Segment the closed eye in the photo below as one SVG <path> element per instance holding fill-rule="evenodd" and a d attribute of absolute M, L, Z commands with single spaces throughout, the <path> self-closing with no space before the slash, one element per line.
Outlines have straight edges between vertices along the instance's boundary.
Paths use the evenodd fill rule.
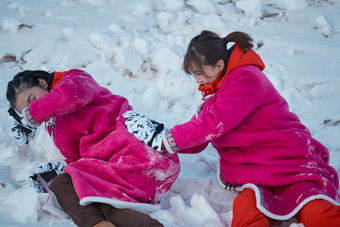
<path fill-rule="evenodd" d="M 36 99 L 36 96 L 31 93 L 28 98 L 28 104 L 29 104 Z"/>
<path fill-rule="evenodd" d="M 199 75 L 203 75 L 202 71 L 194 71 L 193 74 L 199 76 Z"/>

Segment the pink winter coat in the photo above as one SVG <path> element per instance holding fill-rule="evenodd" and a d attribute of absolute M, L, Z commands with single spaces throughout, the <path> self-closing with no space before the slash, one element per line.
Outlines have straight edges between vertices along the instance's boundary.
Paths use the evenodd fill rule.
<path fill-rule="evenodd" d="M 50 93 L 46 93 L 42 98 L 37 99 L 30 104 L 31 115 L 37 122 L 44 122 L 54 117 L 54 125 L 50 128 L 55 144 L 66 158 L 68 164 L 64 170 L 70 175 L 81 204 L 85 205 L 92 202 L 107 203 L 119 208 L 133 208 L 146 211 L 160 208 L 158 204 L 162 196 L 168 191 L 178 175 L 180 169 L 178 155 L 161 154 L 141 142 L 126 130 L 122 113 L 132 109 L 127 100 L 123 97 L 113 94 L 107 89 L 101 86 L 86 72 L 79 70 L 70 70 L 65 73 L 60 83 L 53 88 Z"/>
<path fill-rule="evenodd" d="M 174 127 L 166 133 L 167 141 L 166 146 L 179 153 L 197 153 L 201 151 L 210 143 L 215 147 L 220 156 L 220 170 L 225 182 L 244 186 L 239 190 L 248 187 L 255 189 L 257 200 L 257 207 L 265 214 L 274 219 L 285 220 L 295 215 L 303 205 L 312 200 L 318 198 L 325 199 L 338 205 L 340 199 L 338 191 L 339 179 L 336 171 L 329 164 L 329 154 L 327 148 L 313 138 L 307 128 L 301 123 L 296 115 L 289 111 L 288 104 L 258 67 L 254 65 L 246 65 L 237 68 L 227 75 L 220 87 L 212 97 L 208 98 L 198 116 L 194 116 L 191 121 Z"/>

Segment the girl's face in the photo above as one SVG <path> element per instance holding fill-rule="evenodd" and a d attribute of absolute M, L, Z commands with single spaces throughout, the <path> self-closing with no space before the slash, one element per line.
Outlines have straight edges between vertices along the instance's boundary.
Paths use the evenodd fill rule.
<path fill-rule="evenodd" d="M 195 66 L 193 66 L 192 73 L 196 81 L 199 85 L 207 85 L 213 83 L 219 75 L 222 70 L 224 66 L 224 62 L 223 60 L 219 60 L 216 64 L 215 66 L 205 65 L 202 66 L 202 70 L 199 69 Z"/>
<path fill-rule="evenodd" d="M 41 82 L 39 78 L 40 86 L 32 86 L 34 87 L 24 89 L 17 94 L 16 102 L 15 104 L 15 108 L 21 113 L 24 108 L 25 107 L 29 106 L 32 101 L 38 98 L 43 97 L 44 94 L 48 92 L 47 86 L 48 88 L 48 86 L 45 80 L 41 79 Z"/>

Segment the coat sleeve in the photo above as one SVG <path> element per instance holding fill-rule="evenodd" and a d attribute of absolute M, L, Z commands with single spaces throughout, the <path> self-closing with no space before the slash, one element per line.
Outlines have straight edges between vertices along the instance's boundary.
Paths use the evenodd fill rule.
<path fill-rule="evenodd" d="M 71 113 L 82 108 L 87 104 L 97 97 L 100 92 L 101 88 L 99 84 L 88 74 L 81 70 L 71 70 L 66 72 L 60 84 L 56 86 L 52 89 L 50 93 L 43 94 L 44 96 L 33 101 L 30 105 L 30 111 L 33 119 L 39 122 L 43 122 L 55 116 L 60 115 Z"/>
<path fill-rule="evenodd" d="M 213 103 L 209 103 L 209 99 L 207 100 L 203 110 L 202 110 L 197 118 L 188 122 L 173 127 L 172 132 L 173 138 L 181 154 L 185 149 L 197 147 L 210 142 L 226 134 L 230 131 L 246 118 L 253 111 L 260 105 L 263 96 L 262 85 L 259 80 L 258 76 L 249 69 L 240 68 L 229 74 L 230 78 L 225 85 L 220 88 L 216 93 L 215 98 Z"/>

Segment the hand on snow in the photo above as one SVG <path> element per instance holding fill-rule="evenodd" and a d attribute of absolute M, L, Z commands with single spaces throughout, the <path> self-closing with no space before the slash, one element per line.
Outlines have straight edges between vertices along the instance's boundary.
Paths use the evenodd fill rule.
<path fill-rule="evenodd" d="M 126 119 L 125 124 L 127 126 L 127 130 L 132 134 L 138 139 L 151 147 L 155 150 L 159 152 L 163 152 L 162 147 L 162 135 L 161 133 L 164 129 L 164 125 L 157 122 L 148 118 L 147 116 L 141 113 L 133 111 L 128 111 L 122 115 Z"/>
<path fill-rule="evenodd" d="M 46 193 L 47 191 L 45 187 L 46 184 L 55 177 L 60 174 L 63 173 L 64 166 L 62 163 L 58 162 L 49 162 L 43 164 L 36 169 L 29 177 L 30 186 L 31 186 L 39 193 Z"/>
<path fill-rule="evenodd" d="M 24 126 L 38 127 L 43 123 L 39 122 L 38 122 L 34 120 L 30 112 L 30 111 L 29 107 L 26 107 L 22 110 L 22 114 L 23 120 L 22 122 Z"/>
<path fill-rule="evenodd" d="M 25 125 L 18 123 L 20 122 L 15 121 L 12 126 L 11 130 L 14 137 L 20 145 L 24 145 L 29 143 L 34 137 L 36 133 L 37 129 L 36 127 L 32 127 L 28 125 L 24 126 Z"/>

